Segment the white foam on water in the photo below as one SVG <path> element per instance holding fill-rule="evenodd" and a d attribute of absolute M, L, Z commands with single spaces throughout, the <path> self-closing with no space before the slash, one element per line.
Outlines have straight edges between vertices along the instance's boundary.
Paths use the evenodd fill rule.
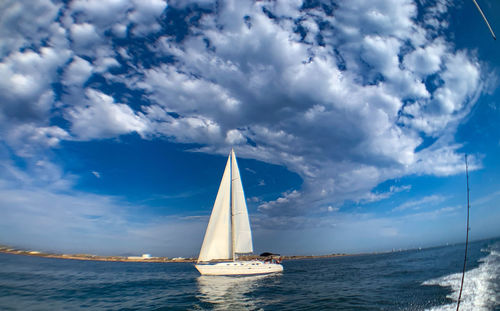
<path fill-rule="evenodd" d="M 500 249 L 500 245 L 498 243 L 491 248 L 485 251 L 490 253 L 487 256 L 479 260 L 480 263 L 478 267 L 470 270 L 465 273 L 464 284 L 461 297 L 460 310 L 467 311 L 483 311 L 496 310 L 500 305 L 500 252 L 494 249 Z M 425 281 L 421 285 L 438 285 L 444 287 L 451 287 L 452 293 L 446 297 L 452 299 L 455 303 L 434 307 L 427 310 L 432 311 L 441 311 L 456 310 L 456 303 L 459 295 L 462 273 L 455 273 L 438 278 Z"/>

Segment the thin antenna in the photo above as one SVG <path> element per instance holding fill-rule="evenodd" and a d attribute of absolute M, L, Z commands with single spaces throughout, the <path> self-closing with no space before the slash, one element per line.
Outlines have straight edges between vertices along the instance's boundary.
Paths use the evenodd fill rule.
<path fill-rule="evenodd" d="M 473 0 L 474 3 L 482 16 L 492 35 L 494 40 L 496 40 L 496 38 L 495 34 L 492 29 L 486 17 L 476 0 Z"/>
<path fill-rule="evenodd" d="M 465 156 L 466 173 L 467 185 L 467 227 L 466 234 L 465 253 L 464 262 L 460 290 L 458 298 L 456 311 L 459 311 L 459 309 L 464 280 L 467 258 L 468 243 L 469 229 L 470 231 L 469 222 L 469 208 L 470 210 L 469 201 L 469 183 L 468 170 L 467 153 Z"/>

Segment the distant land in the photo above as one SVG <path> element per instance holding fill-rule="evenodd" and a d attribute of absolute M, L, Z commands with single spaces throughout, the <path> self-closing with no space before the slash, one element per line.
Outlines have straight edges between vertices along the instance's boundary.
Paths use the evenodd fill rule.
<path fill-rule="evenodd" d="M 192 258 L 176 257 L 172 258 L 164 257 L 154 257 L 144 253 L 142 256 L 104 256 L 89 254 L 61 254 L 49 253 L 33 250 L 22 250 L 7 246 L 0 246 L 0 253 L 5 253 L 10 254 L 41 257 L 78 260 L 104 261 L 125 262 L 196 262 L 197 258 Z M 278 256 L 283 260 L 311 259 L 320 258 L 328 258 L 346 256 L 352 256 L 355 254 L 350 254 L 338 253 L 338 254 L 299 256 Z M 263 259 L 263 257 L 256 255 L 251 255 L 247 256 L 241 256 L 240 259 L 245 260 L 252 260 Z"/>
<path fill-rule="evenodd" d="M 143 254 L 140 256 L 105 256 L 89 254 L 64 254 L 52 253 L 34 250 L 25 250 L 13 247 L 12 246 L 0 245 L 0 253 L 51 258 L 67 259 L 80 260 L 99 261 L 130 262 L 165 262 L 169 263 L 174 262 L 189 262 L 193 263 L 197 261 L 197 258 L 193 258 L 175 257 L 171 258 L 167 257 L 155 257 L 148 254 Z M 318 259 L 323 258 L 327 258 L 351 256 L 372 255 L 411 251 L 420 251 L 424 249 L 430 249 L 443 247 L 451 245 L 465 244 L 462 241 L 457 243 L 449 243 L 421 248 L 423 247 L 403 249 L 393 249 L 389 251 L 358 253 L 349 254 L 345 253 L 337 253 L 322 255 L 288 255 L 282 256 L 278 254 L 273 254 L 273 256 L 278 257 L 282 260 Z M 263 260 L 266 258 L 258 255 L 239 256 L 240 260 Z M 470 241 L 470 243 L 489 240 L 500 239 L 500 237 L 487 238 Z"/>

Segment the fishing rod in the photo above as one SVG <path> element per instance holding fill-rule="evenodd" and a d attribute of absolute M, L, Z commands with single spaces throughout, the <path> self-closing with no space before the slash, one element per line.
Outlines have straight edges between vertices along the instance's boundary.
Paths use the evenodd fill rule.
<path fill-rule="evenodd" d="M 460 290 L 458 298 L 456 311 L 459 311 L 460 301 L 461 301 L 461 297 L 463 286 L 467 260 L 468 242 L 469 233 L 470 229 L 469 224 L 469 211 L 470 207 L 469 202 L 469 184 L 468 169 L 467 154 L 465 154 L 466 175 L 467 185 L 467 224 L 466 237 L 465 250 L 465 254 L 463 268 Z"/>
<path fill-rule="evenodd" d="M 486 17 L 476 0 L 473 0 L 474 3 L 478 10 L 482 16 L 482 17 L 486 24 L 489 29 L 490 32 L 494 40 L 496 40 L 496 38 L 495 34 L 488 21 Z M 458 308 L 457 309 L 458 311 Z"/>
<path fill-rule="evenodd" d="M 466 177 L 467 187 L 467 219 L 466 236 L 465 251 L 463 268 L 461 281 L 460 290 L 457 302 L 457 306 L 456 311 L 459 311 L 464 280 L 467 260 L 468 244 L 469 230 L 470 232 L 469 221 L 469 212 L 470 208 L 469 199 L 469 184 L 468 167 L 467 154 L 465 154 Z M 489 30 L 494 40 L 496 40 L 496 36 L 485 15 L 476 0 L 472 0 L 481 15 Z"/>

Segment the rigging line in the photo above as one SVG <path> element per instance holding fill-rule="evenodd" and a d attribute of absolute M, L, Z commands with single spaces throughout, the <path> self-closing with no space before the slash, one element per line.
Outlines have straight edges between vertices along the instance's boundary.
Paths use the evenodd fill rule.
<path fill-rule="evenodd" d="M 469 208 L 470 210 L 469 201 L 469 183 L 468 170 L 467 153 L 465 156 L 466 173 L 467 187 L 467 227 L 466 234 L 465 253 L 464 262 L 460 290 L 457 303 L 457 307 L 456 310 L 459 311 L 459 309 L 461 297 L 463 286 L 466 267 L 468 245 L 468 243 L 469 229 L 470 231 L 469 224 Z"/>
<path fill-rule="evenodd" d="M 492 36 L 493 36 L 493 39 L 496 40 L 496 38 L 495 34 L 490 25 L 486 17 L 476 0 L 472 0 L 482 16 L 482 17 L 490 31 Z"/>

